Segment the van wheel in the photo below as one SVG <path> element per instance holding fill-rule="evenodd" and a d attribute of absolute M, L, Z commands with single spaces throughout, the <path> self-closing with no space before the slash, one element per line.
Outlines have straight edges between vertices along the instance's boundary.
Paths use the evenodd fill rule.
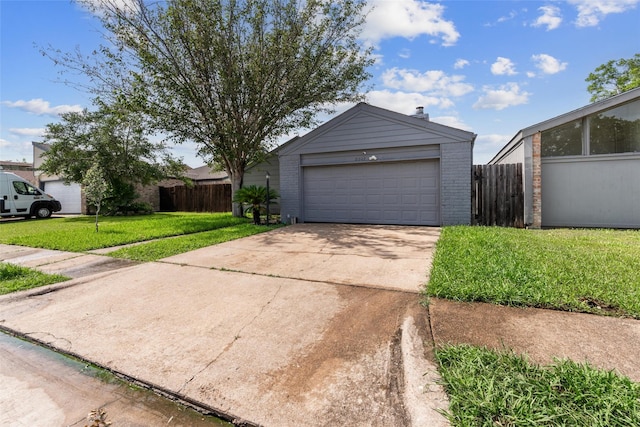
<path fill-rule="evenodd" d="M 52 213 L 51 209 L 47 206 L 45 205 L 41 205 L 35 210 L 35 214 L 36 218 L 41 219 L 43 219 L 51 217 Z"/>

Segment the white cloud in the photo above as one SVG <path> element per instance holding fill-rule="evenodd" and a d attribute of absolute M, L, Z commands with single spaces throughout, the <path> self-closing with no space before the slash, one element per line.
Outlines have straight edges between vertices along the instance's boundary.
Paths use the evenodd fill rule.
<path fill-rule="evenodd" d="M 555 29 L 559 27 L 562 21 L 562 18 L 560 10 L 557 6 L 550 6 L 543 6 L 538 9 L 542 14 L 533 24 L 534 27 L 546 26 L 547 31 Z"/>
<path fill-rule="evenodd" d="M 576 26 L 583 27 L 595 26 L 609 14 L 616 13 L 622 13 L 636 7 L 640 0 L 568 0 L 568 2 L 576 7 L 578 14 L 576 21 Z"/>
<path fill-rule="evenodd" d="M 487 109 L 502 110 L 508 107 L 524 104 L 526 104 L 530 95 L 529 93 L 521 90 L 517 83 L 508 83 L 497 88 L 490 86 L 484 86 L 482 90 L 484 93 L 473 106 L 474 109 Z"/>
<path fill-rule="evenodd" d="M 386 89 L 381 91 L 371 91 L 367 93 L 366 102 L 372 105 L 405 114 L 414 114 L 416 106 L 423 106 L 425 109 L 425 113 L 429 113 L 428 108 L 431 106 L 442 108 L 449 108 L 453 105 L 450 100 L 444 98 L 429 96 L 416 92 L 393 92 Z"/>
<path fill-rule="evenodd" d="M 561 62 L 557 59 L 549 55 L 545 54 L 541 54 L 537 55 L 532 55 L 531 59 L 534 62 L 535 66 L 545 74 L 555 74 L 566 69 L 568 64 L 567 62 Z"/>
<path fill-rule="evenodd" d="M 14 101 L 3 101 L 2 104 L 12 108 L 17 108 L 27 112 L 39 115 L 50 115 L 54 116 L 70 112 L 78 112 L 82 111 L 82 107 L 79 105 L 67 105 L 51 106 L 49 102 L 39 98 L 26 101 L 22 100 Z"/>
<path fill-rule="evenodd" d="M 140 10 L 137 0 L 84 0 L 84 1 L 77 3 L 82 7 L 100 18 L 104 13 L 105 9 L 111 9 L 116 8 L 122 11 L 130 13 L 134 13 Z"/>
<path fill-rule="evenodd" d="M 408 49 L 402 49 L 399 53 L 398 51 L 398 56 L 404 59 L 407 59 L 411 57 L 411 51 Z"/>
<path fill-rule="evenodd" d="M 16 135 L 27 136 L 41 136 L 44 134 L 45 130 L 44 128 L 11 128 L 10 127 L 9 132 Z"/>
<path fill-rule="evenodd" d="M 476 164 L 485 164 L 494 157 L 496 153 L 510 141 L 513 135 L 495 134 L 489 134 L 485 135 L 479 134 L 476 139 L 474 144 L 473 163 Z"/>
<path fill-rule="evenodd" d="M 413 70 L 394 68 L 386 70 L 382 75 L 383 84 L 390 88 L 410 91 L 427 92 L 432 95 L 443 96 L 462 96 L 474 90 L 473 86 L 464 82 L 465 77 L 461 75 L 448 75 L 442 71 L 438 70 L 432 70 L 421 73 L 417 70 Z"/>
<path fill-rule="evenodd" d="M 4 139 L 0 138 L 0 147 L 6 147 L 10 145 L 11 143 L 8 141 Z"/>
<path fill-rule="evenodd" d="M 469 65 L 471 63 L 467 60 L 463 59 L 458 59 L 454 64 L 454 69 L 461 69 Z"/>
<path fill-rule="evenodd" d="M 492 74 L 497 75 L 514 75 L 518 73 L 515 70 L 515 65 L 510 59 L 502 57 L 498 57 L 496 61 L 491 66 L 491 70 Z"/>
<path fill-rule="evenodd" d="M 472 131 L 472 128 L 461 120 L 458 116 L 434 116 L 430 117 L 430 121 L 448 126 L 455 128 L 464 130 L 468 131 Z"/>
<path fill-rule="evenodd" d="M 513 10 L 508 14 L 510 15 L 503 16 L 498 19 L 497 22 L 500 23 L 512 20 L 513 19 L 517 16 L 517 12 Z"/>
<path fill-rule="evenodd" d="M 393 1 L 379 0 L 373 0 L 371 4 L 373 8 L 369 14 L 361 38 L 369 43 L 374 45 L 383 39 L 397 37 L 412 39 L 421 35 L 427 35 L 440 39 L 443 46 L 451 46 L 455 44 L 460 36 L 453 22 L 443 18 L 445 7 L 440 4 L 435 4 L 414 0 L 397 0 Z"/>

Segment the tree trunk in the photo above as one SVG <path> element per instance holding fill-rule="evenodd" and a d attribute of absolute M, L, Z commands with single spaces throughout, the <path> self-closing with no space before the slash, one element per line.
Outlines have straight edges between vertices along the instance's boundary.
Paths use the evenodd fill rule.
<path fill-rule="evenodd" d="M 240 189 L 242 185 L 244 170 L 242 171 L 228 171 L 229 176 L 231 180 L 232 200 L 235 198 L 236 191 Z M 234 217 L 243 217 L 244 215 L 242 204 L 238 203 L 232 203 L 232 213 Z"/>

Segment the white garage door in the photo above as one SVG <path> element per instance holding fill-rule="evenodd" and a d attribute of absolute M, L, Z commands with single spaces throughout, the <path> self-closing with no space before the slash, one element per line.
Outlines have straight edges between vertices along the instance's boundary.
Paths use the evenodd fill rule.
<path fill-rule="evenodd" d="M 303 172 L 304 186 L 304 221 L 309 222 L 322 222 L 417 225 L 440 225 L 439 180 L 439 160 L 389 163 L 370 163 L 353 165 L 305 167 Z"/>
<path fill-rule="evenodd" d="M 48 193 L 61 202 L 62 210 L 58 213 L 63 213 L 74 214 L 81 213 L 81 188 L 79 184 L 75 183 L 71 183 L 70 185 L 66 185 L 62 182 L 56 181 L 46 182 L 44 188 L 46 193 Z"/>

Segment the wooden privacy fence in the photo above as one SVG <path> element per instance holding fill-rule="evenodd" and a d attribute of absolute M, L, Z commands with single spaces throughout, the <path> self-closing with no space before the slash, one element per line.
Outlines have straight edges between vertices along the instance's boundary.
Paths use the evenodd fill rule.
<path fill-rule="evenodd" d="M 168 187 L 160 187 L 160 211 L 166 211 L 205 212 L 228 212 L 232 211 L 231 193 L 231 184 L 211 184 L 209 185 L 199 185 L 191 187 L 182 186 Z"/>
<path fill-rule="evenodd" d="M 524 200 L 522 162 L 517 164 L 483 165 L 474 165 L 472 173 L 473 177 L 472 194 L 472 225 L 500 226 L 524 228 Z"/>

